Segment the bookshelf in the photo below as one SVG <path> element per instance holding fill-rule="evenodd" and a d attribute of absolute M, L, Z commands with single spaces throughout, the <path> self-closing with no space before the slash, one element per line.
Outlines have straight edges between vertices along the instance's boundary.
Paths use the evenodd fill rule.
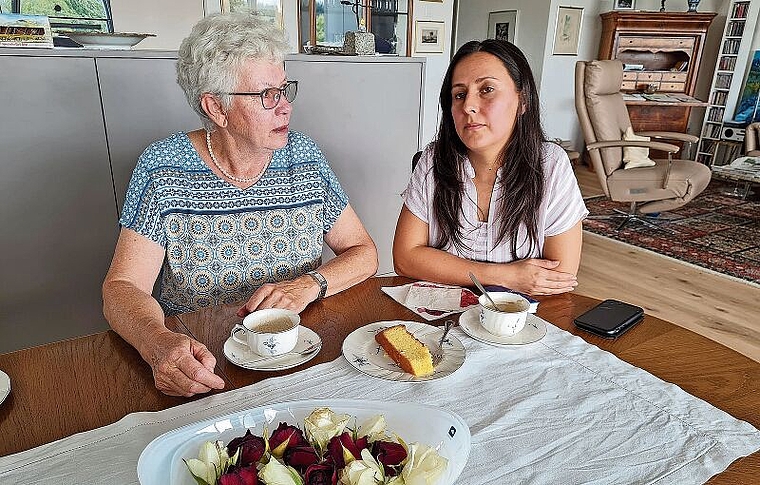
<path fill-rule="evenodd" d="M 724 124 L 733 118 L 742 87 L 747 66 L 751 61 L 751 45 L 760 6 L 760 0 L 732 0 L 727 11 L 727 17 L 716 63 L 704 118 L 697 151 L 697 161 L 709 165 L 713 164 L 716 151 L 722 138 Z"/>

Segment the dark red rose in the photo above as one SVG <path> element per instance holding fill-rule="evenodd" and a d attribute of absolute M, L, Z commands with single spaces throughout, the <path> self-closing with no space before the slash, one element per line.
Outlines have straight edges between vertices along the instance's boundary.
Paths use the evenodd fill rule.
<path fill-rule="evenodd" d="M 302 472 L 311 465 L 318 463 L 320 459 L 315 450 L 310 446 L 302 446 L 298 447 L 288 447 L 285 452 L 283 457 L 284 463 Z"/>
<path fill-rule="evenodd" d="M 337 468 L 330 464 L 324 463 L 322 464 L 313 464 L 307 468 L 304 477 L 304 485 L 337 485 L 338 473 Z"/>
<path fill-rule="evenodd" d="M 244 467 L 255 463 L 261 459 L 265 451 L 265 442 L 263 438 L 252 434 L 248 429 L 246 433 L 243 437 L 234 438 L 227 446 L 227 452 L 230 457 L 234 456 L 239 447 L 241 449 L 238 465 Z"/>
<path fill-rule="evenodd" d="M 345 462 L 343 452 L 343 448 L 349 451 L 355 459 L 361 459 L 361 450 L 368 448 L 368 440 L 366 436 L 358 439 L 359 440 L 354 440 L 352 435 L 346 431 L 340 435 L 332 438 L 328 444 L 328 455 L 337 468 L 341 468 L 345 466 Z"/>
<path fill-rule="evenodd" d="M 250 465 L 252 466 L 240 467 L 233 467 L 226 473 L 220 476 L 218 480 L 218 485 L 259 485 L 256 465 Z"/>
<path fill-rule="evenodd" d="M 377 441 L 373 443 L 372 449 L 372 453 L 376 460 L 383 465 L 386 476 L 395 476 L 397 473 L 396 469 L 392 467 L 398 466 L 407 456 L 407 452 L 401 444 L 395 442 L 381 441 Z"/>
<path fill-rule="evenodd" d="M 274 449 L 283 443 L 287 441 L 285 448 L 294 447 L 309 446 L 309 444 L 304 437 L 302 431 L 296 427 L 283 422 L 281 422 L 276 430 L 271 435 L 269 441 L 270 449 Z"/>

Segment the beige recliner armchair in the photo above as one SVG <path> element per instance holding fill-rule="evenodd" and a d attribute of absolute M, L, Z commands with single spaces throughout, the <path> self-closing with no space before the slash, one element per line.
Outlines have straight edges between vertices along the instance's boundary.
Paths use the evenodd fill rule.
<path fill-rule="evenodd" d="M 747 126 L 745 132 L 745 156 L 753 156 L 755 157 L 760 156 L 760 150 L 758 147 L 758 137 L 760 134 L 760 122 L 755 122 Z"/>
<path fill-rule="evenodd" d="M 687 203 L 706 188 L 711 178 L 711 171 L 707 166 L 693 161 L 673 160 L 672 155 L 679 151 L 679 146 L 659 141 L 624 141 L 622 135 L 631 124 L 627 109 L 620 90 L 623 76 L 622 63 L 618 60 L 577 61 L 575 77 L 575 103 L 590 160 L 606 196 L 614 201 L 631 203 L 629 212 L 619 211 L 609 216 L 592 216 L 592 218 L 622 218 L 618 230 L 630 221 L 636 220 L 651 226 L 656 226 L 647 214 L 674 209 Z M 624 169 L 623 158 L 623 147 L 642 147 L 667 152 L 667 160 L 655 160 L 656 166 Z M 690 134 L 667 132 L 641 132 L 637 135 L 649 136 L 652 140 L 662 139 L 693 143 L 699 138 Z"/>

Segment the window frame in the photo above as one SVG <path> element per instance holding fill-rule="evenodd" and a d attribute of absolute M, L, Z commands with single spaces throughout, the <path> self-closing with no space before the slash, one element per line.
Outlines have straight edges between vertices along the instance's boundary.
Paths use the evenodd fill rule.
<path fill-rule="evenodd" d="M 317 0 L 309 0 L 309 26 L 308 39 L 304 35 L 302 24 L 302 17 L 301 0 L 298 0 L 298 16 L 297 20 L 298 30 L 298 48 L 300 53 L 305 53 L 304 46 L 306 39 L 313 46 L 317 46 L 317 25 L 316 4 Z M 406 57 L 411 57 L 412 53 L 413 31 L 412 21 L 414 0 L 397 0 L 400 2 L 407 1 L 407 12 L 401 12 L 396 11 L 396 15 L 403 15 L 407 16 L 406 29 Z M 368 32 L 372 32 L 372 6 L 377 0 L 359 0 L 361 16 L 359 17 L 364 19 L 366 28 Z"/>

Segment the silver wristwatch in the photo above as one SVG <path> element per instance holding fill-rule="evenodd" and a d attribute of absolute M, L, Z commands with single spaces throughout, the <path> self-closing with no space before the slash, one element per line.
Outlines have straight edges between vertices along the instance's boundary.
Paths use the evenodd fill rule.
<path fill-rule="evenodd" d="M 313 270 L 306 273 L 306 274 L 313 278 L 318 284 L 320 288 L 320 291 L 317 300 L 323 299 L 326 294 L 328 286 L 327 281 L 319 272 Z"/>

